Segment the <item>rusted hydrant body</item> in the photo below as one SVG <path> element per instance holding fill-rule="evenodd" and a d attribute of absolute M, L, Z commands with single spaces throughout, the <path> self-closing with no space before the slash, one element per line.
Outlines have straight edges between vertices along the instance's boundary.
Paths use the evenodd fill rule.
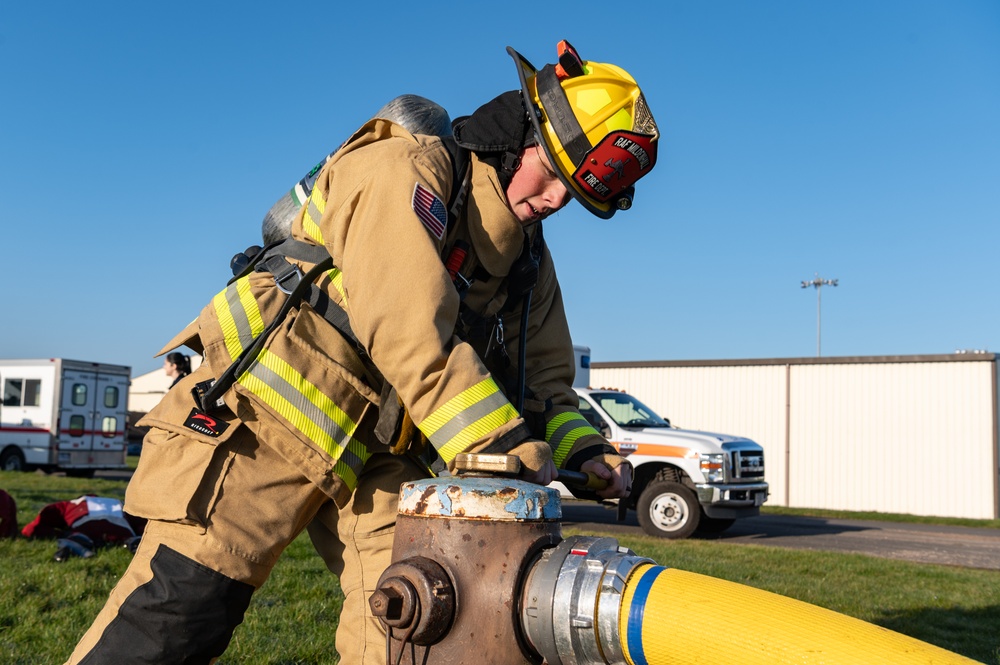
<path fill-rule="evenodd" d="M 540 662 L 526 645 L 520 623 L 520 593 L 530 566 L 543 549 L 555 546 L 561 539 L 559 494 L 555 490 L 515 480 L 491 477 L 446 477 L 405 484 L 401 489 L 391 566 L 385 571 L 371 600 L 372 609 L 388 628 L 390 662 L 409 663 L 430 663 L 516 665 Z"/>

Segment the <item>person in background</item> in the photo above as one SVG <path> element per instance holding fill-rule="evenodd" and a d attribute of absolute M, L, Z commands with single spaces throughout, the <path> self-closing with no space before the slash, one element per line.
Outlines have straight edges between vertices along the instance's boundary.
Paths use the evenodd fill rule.
<path fill-rule="evenodd" d="M 166 356 L 163 367 L 167 376 L 173 378 L 171 388 L 179 382 L 183 378 L 191 373 L 190 357 L 179 352 L 172 352 Z"/>

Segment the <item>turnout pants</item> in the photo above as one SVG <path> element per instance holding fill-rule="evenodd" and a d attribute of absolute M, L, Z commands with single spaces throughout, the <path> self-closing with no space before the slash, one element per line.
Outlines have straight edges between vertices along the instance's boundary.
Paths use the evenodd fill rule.
<path fill-rule="evenodd" d="M 238 427 L 194 472 L 181 435 L 153 428 L 147 436 L 140 464 L 127 491 L 126 510 L 150 520 L 131 565 L 116 585 L 103 608 L 70 657 L 68 664 L 173 663 L 211 663 L 224 652 L 237 625 L 241 623 L 254 591 L 264 583 L 282 551 L 305 527 L 328 568 L 338 576 L 345 598 L 335 643 L 343 664 L 382 665 L 385 661 L 385 637 L 380 625 L 371 614 L 367 601 L 390 560 L 399 485 L 428 475 L 425 470 L 405 456 L 375 454 L 364 467 L 357 488 L 347 506 L 339 507 L 273 449 L 256 438 L 246 427 Z M 195 483 L 186 475 L 200 475 Z"/>

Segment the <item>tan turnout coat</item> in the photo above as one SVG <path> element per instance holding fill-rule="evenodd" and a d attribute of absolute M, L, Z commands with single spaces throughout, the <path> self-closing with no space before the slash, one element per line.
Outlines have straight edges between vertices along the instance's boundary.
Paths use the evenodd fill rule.
<path fill-rule="evenodd" d="M 577 411 L 578 400 L 571 388 L 574 371 L 572 344 L 551 256 L 544 251 L 528 317 L 526 383 L 533 397 L 525 402 L 530 430 L 484 362 L 486 338 L 465 341 L 455 333 L 461 298 L 443 262 L 457 239 L 471 246 L 460 272 L 474 280 L 463 300 L 466 307 L 483 317 L 493 317 L 506 303 L 506 276 L 524 246 L 525 229 L 509 209 L 494 169 L 472 157 L 471 191 L 460 220 L 443 228 L 435 224 L 454 187 L 450 155 L 440 138 L 413 134 L 386 120 L 373 120 L 360 129 L 322 169 L 310 198 L 293 223 L 294 238 L 326 247 L 336 266 L 318 280 L 325 293 L 347 311 L 353 329 L 373 363 L 396 391 L 410 418 L 447 463 L 459 452 L 513 452 L 535 468 L 551 454 L 558 467 L 596 457 L 614 468 L 621 460 Z M 242 423 L 291 462 L 341 506 L 347 499 L 368 456 L 387 448 L 371 434 L 380 404 L 381 385 L 366 370 L 352 344 L 306 303 L 292 310 L 267 341 L 264 351 L 224 396 L 234 427 Z M 256 272 L 229 285 L 208 304 L 196 321 L 167 345 L 166 351 L 184 343 L 204 353 L 203 378 L 218 377 L 275 314 L 285 298 L 269 274 Z M 192 435 L 179 425 L 190 413 L 175 406 L 165 413 L 154 410 L 143 423 Z M 511 360 L 516 363 L 520 305 L 504 315 L 504 337 Z"/>

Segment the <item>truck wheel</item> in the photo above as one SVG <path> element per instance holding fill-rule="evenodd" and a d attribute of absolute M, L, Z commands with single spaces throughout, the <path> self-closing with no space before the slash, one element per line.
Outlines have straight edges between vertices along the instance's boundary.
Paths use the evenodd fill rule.
<path fill-rule="evenodd" d="M 0 468 L 4 471 L 22 471 L 26 470 L 26 462 L 25 457 L 22 451 L 15 447 L 9 447 L 0 454 Z"/>
<path fill-rule="evenodd" d="M 701 511 L 695 493 L 681 483 L 664 480 L 650 482 L 641 493 L 636 509 L 639 523 L 647 534 L 670 539 L 681 539 L 689 537 L 697 529 L 701 515 Z"/>
<path fill-rule="evenodd" d="M 711 518 L 702 514 L 697 531 L 704 533 L 722 533 L 732 526 L 735 522 L 735 518 Z"/>

